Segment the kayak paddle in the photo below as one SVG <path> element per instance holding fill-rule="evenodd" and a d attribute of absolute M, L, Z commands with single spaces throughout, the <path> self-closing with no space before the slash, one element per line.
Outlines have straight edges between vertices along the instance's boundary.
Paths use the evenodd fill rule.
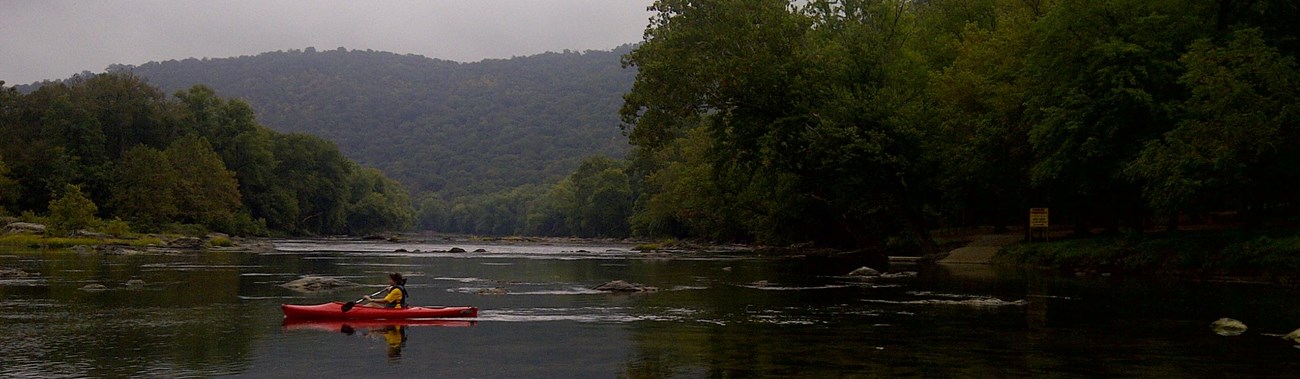
<path fill-rule="evenodd" d="M 354 301 L 350 301 L 343 304 L 342 308 L 342 312 L 347 312 L 353 308 L 354 308 L 357 303 L 363 301 L 367 297 L 380 295 L 379 294 L 384 292 L 389 288 L 385 288 L 366 296 Z"/>

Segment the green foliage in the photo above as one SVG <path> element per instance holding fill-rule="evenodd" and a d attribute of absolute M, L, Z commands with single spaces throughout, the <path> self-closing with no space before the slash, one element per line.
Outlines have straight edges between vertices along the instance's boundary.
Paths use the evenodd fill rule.
<path fill-rule="evenodd" d="M 156 246 L 162 243 L 160 239 L 153 237 L 125 239 L 112 238 L 108 239 L 77 237 L 70 238 L 64 237 L 52 237 L 28 234 L 9 234 L 0 236 L 0 246 L 19 246 L 33 248 L 39 248 L 62 249 L 77 246 L 124 245 L 139 247 Z"/>
<path fill-rule="evenodd" d="M 81 191 L 80 187 L 75 185 L 67 185 L 62 195 L 49 203 L 50 216 L 47 220 L 50 235 L 68 235 L 78 230 L 95 227 L 100 222 L 96 215 L 98 208 L 93 201 L 85 196 Z"/>
<path fill-rule="evenodd" d="M 7 209 L 16 203 L 18 190 L 18 183 L 9 177 L 10 171 L 0 156 L 0 216 L 8 215 Z"/>
<path fill-rule="evenodd" d="M 390 230 L 403 230 L 411 227 L 414 219 L 414 213 L 409 196 L 399 183 L 385 177 L 378 169 L 364 168 L 355 170 L 350 181 L 353 187 L 351 191 L 352 197 L 348 208 L 347 227 L 350 234 L 357 235 Z"/>
<path fill-rule="evenodd" d="M 575 235 L 586 237 L 625 237 L 629 233 L 627 221 L 631 214 L 632 194 L 623 163 L 598 155 L 584 161 L 570 178 L 574 188 L 572 204 L 574 208 L 567 223 Z"/>
<path fill-rule="evenodd" d="M 173 197 L 174 185 L 179 179 L 179 175 L 161 151 L 143 145 L 139 145 L 125 153 L 117 167 L 114 175 L 115 179 L 110 203 L 113 213 L 147 230 L 154 230 L 169 221 L 178 212 Z"/>
<path fill-rule="evenodd" d="M 103 233 L 120 238 L 132 235 L 132 231 L 129 223 L 118 218 L 114 218 L 114 219 L 106 221 L 98 230 Z"/>
<path fill-rule="evenodd" d="M 1300 141 L 1300 73 L 1293 57 L 1283 56 L 1276 49 L 1265 44 L 1262 33 L 1256 29 L 1244 29 L 1232 33 L 1221 46 L 1205 38 L 1193 44 L 1182 60 L 1187 69 L 1180 81 L 1192 91 L 1185 105 L 1188 116 L 1160 139 L 1151 141 L 1129 168 L 1131 173 L 1147 181 L 1143 194 L 1154 209 L 1172 214 L 1182 211 L 1205 211 L 1209 207 L 1273 206 L 1294 200 L 1292 188 L 1300 183 L 1300 174 L 1293 169 L 1300 160 L 1300 153 L 1282 141 Z"/>
<path fill-rule="evenodd" d="M 208 240 L 208 244 L 215 247 L 229 247 L 234 246 L 234 242 L 228 237 L 221 236 L 217 236 L 212 238 Z"/>
<path fill-rule="evenodd" d="M 815 241 L 834 246 L 878 245 L 895 233 L 910 233 L 921 246 L 931 245 L 916 197 L 924 193 L 911 183 L 923 183 L 920 143 L 928 132 L 906 115 L 927 79 L 921 63 L 903 44 L 916 33 L 909 15 L 913 8 L 907 3 L 885 1 L 813 2 L 797 7 L 784 1 L 720 1 L 698 2 L 659 1 L 651 9 L 657 11 L 645 41 L 626 60 L 640 69 L 637 79 L 621 113 L 633 142 L 654 157 L 693 127 L 704 128 L 713 144 L 706 151 L 707 162 L 667 164 L 650 168 L 648 182 L 662 190 L 685 189 L 657 171 L 676 168 L 707 169 L 717 188 L 713 191 L 698 170 L 682 180 L 705 184 L 701 196 L 725 196 L 701 203 L 724 206 L 713 220 L 742 220 L 745 232 L 761 242 L 780 243 Z M 652 212 L 635 218 L 640 231 L 671 225 L 670 204 L 674 195 L 658 196 L 650 192 L 642 209 Z"/>
<path fill-rule="evenodd" d="M 0 236 L 0 246 L 20 246 L 25 247 L 38 248 L 42 246 L 43 242 L 42 242 L 46 237 L 30 234 L 8 234 Z"/>
<path fill-rule="evenodd" d="M 229 231 L 234 221 L 234 215 L 242 206 L 235 174 L 227 170 L 222 160 L 205 138 L 191 135 L 173 141 L 163 153 L 177 175 L 172 182 L 172 199 L 175 203 L 176 214 L 172 218 L 182 221 L 207 225 Z"/>
<path fill-rule="evenodd" d="M 1151 273 L 1158 272 L 1194 275 L 1257 275 L 1293 277 L 1300 271 L 1300 237 L 1293 231 L 1261 232 L 1216 231 L 1212 232 L 1191 232 L 1120 236 L 1012 245 L 1000 252 L 997 259 L 1007 262 L 1031 266 L 1059 268 L 1068 272 L 1083 271 Z"/>
<path fill-rule="evenodd" d="M 416 194 L 434 193 L 446 199 L 505 191 L 526 184 L 541 184 L 567 175 L 588 155 L 620 156 L 627 150 L 626 140 L 614 129 L 621 93 L 627 89 L 635 72 L 620 67 L 620 57 L 630 46 L 611 51 L 559 52 L 501 60 L 464 63 L 375 51 L 315 50 L 288 50 L 234 58 L 153 62 L 133 67 L 116 65 L 110 71 L 128 71 L 146 78 L 166 91 L 180 91 L 183 104 L 191 110 L 185 117 L 198 125 L 224 125 L 221 136 L 202 132 L 238 174 L 241 185 L 257 174 L 232 161 L 232 154 L 252 154 L 244 159 L 262 159 L 260 150 L 229 150 L 227 144 L 241 144 L 245 129 L 229 125 L 249 125 L 255 108 L 260 122 L 282 132 L 311 134 L 337 143 L 343 153 L 361 165 L 378 168 Z M 226 101 L 214 98 L 216 92 L 243 100 Z"/>
<path fill-rule="evenodd" d="M 348 234 L 350 221 L 358 230 L 403 229 L 409 226 L 412 212 L 405 189 L 376 170 L 363 172 L 343 156 L 335 145 L 317 137 L 278 134 L 257 124 L 251 107 L 243 101 L 221 99 L 209 88 L 200 86 L 177 93 L 177 100 L 169 100 L 132 73 L 79 76 L 62 83 L 49 83 L 26 95 L 5 88 L 0 113 L 0 154 L 6 158 L 0 171 L 0 205 L 31 215 L 49 209 L 51 228 L 60 234 L 93 225 L 94 204 L 105 204 L 104 216 L 123 218 L 142 230 L 172 230 L 199 236 L 213 230 L 241 234 Z M 72 194 L 55 199 L 49 194 L 66 192 Z M 77 191 L 64 190 L 76 182 Z"/>
<path fill-rule="evenodd" d="M 1112 232 L 1106 246 L 1070 245 L 1071 252 L 1024 253 L 1027 260 L 1068 266 L 1169 267 L 1288 265 L 1289 239 L 1245 240 L 1219 246 L 1249 264 L 1215 260 L 1210 255 L 1178 254 L 1179 242 L 1118 234 L 1125 229 L 1148 229 L 1153 220 L 1196 220 L 1210 211 L 1240 212 L 1254 225 L 1293 221 L 1300 213 L 1300 153 L 1287 147 L 1300 142 L 1297 6 L 1287 1 L 1215 2 L 1183 0 L 910 1 L 656 0 L 644 41 L 626 54 L 619 69 L 611 52 L 567 53 L 465 64 L 375 52 L 279 52 L 233 59 L 154 63 L 131 68 L 178 92 L 173 102 L 130 74 L 87 76 L 22 92 L 0 90 L 0 151 L 16 196 L 7 197 L 0 171 L 0 204 L 13 212 L 44 212 L 53 194 L 75 183 L 110 216 L 120 216 L 141 227 L 193 222 L 214 230 L 290 234 L 366 233 L 407 227 L 490 235 L 662 236 L 852 247 L 934 248 L 929 229 L 991 223 L 1003 227 L 1025 223 L 1024 207 L 1051 207 L 1053 223 L 1086 232 L 1099 225 Z M 611 159 L 627 149 L 611 127 L 620 92 L 623 102 L 617 115 L 633 148 L 626 161 Z M 270 125 L 320 136 L 275 133 L 257 124 L 254 107 Z M 343 152 L 393 175 L 399 183 L 343 158 Z M 247 100 L 222 100 L 213 87 Z"/>

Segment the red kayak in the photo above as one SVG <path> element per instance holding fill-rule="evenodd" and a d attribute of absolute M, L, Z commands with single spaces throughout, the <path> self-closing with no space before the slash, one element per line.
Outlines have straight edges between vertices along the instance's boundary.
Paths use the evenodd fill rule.
<path fill-rule="evenodd" d="M 402 309 L 386 308 L 376 308 L 357 306 L 346 312 L 342 310 L 344 303 L 340 302 L 332 302 L 318 305 L 299 305 L 281 304 L 282 310 L 286 318 L 305 319 L 387 319 L 392 320 L 430 318 L 468 318 L 477 317 L 477 307 L 430 307 L 414 306 Z"/>

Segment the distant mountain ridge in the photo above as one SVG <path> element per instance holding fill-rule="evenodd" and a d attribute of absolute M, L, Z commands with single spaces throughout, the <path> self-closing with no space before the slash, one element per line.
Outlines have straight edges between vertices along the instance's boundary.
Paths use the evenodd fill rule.
<path fill-rule="evenodd" d="M 488 193 L 569 175 L 583 158 L 594 155 L 621 156 L 629 147 L 619 128 L 618 109 L 635 76 L 635 70 L 621 68 L 621 56 L 633 48 L 630 44 L 610 51 L 565 52 L 465 63 L 383 52 L 338 49 L 321 51 L 311 48 L 220 59 L 192 59 L 152 62 L 138 66 L 114 65 L 108 71 L 131 71 L 169 94 L 201 83 L 215 89 L 220 96 L 245 99 L 255 108 L 260 123 L 278 131 L 314 134 L 337 143 L 344 154 L 361 164 L 376 167 L 408 187 L 414 194 L 433 192 L 449 197 Z"/>

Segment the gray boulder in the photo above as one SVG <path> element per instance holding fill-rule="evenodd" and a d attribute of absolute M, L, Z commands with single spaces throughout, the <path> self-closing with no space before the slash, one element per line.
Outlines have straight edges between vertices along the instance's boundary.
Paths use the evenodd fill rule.
<path fill-rule="evenodd" d="M 1240 321 L 1229 318 L 1222 318 L 1212 323 L 1211 327 L 1215 333 L 1224 336 L 1237 336 L 1242 334 L 1247 330 L 1247 326 Z"/>
<path fill-rule="evenodd" d="M 629 283 L 622 280 L 615 280 L 596 287 L 594 289 L 599 291 L 614 292 L 653 292 L 659 289 L 656 287 L 646 286 L 641 284 Z"/>
<path fill-rule="evenodd" d="M 140 250 L 128 245 L 100 245 L 95 247 L 95 250 L 108 255 L 137 255 L 148 254 L 144 251 Z"/>
<path fill-rule="evenodd" d="M 194 237 L 181 237 L 167 243 L 167 246 L 172 248 L 187 249 L 200 249 L 204 247 L 204 242 L 202 239 Z"/>
<path fill-rule="evenodd" d="M 42 224 L 22 222 L 13 222 L 6 225 L 4 228 L 5 233 L 19 233 L 42 234 L 46 233 L 46 226 Z"/>
<path fill-rule="evenodd" d="M 138 279 L 132 279 L 125 282 L 125 286 L 132 289 L 139 289 L 145 287 L 145 281 Z"/>
<path fill-rule="evenodd" d="M 339 288 L 360 286 L 358 284 L 335 278 L 316 276 L 304 276 L 300 278 L 281 285 L 282 287 L 301 292 L 312 292 L 329 291 Z"/>

